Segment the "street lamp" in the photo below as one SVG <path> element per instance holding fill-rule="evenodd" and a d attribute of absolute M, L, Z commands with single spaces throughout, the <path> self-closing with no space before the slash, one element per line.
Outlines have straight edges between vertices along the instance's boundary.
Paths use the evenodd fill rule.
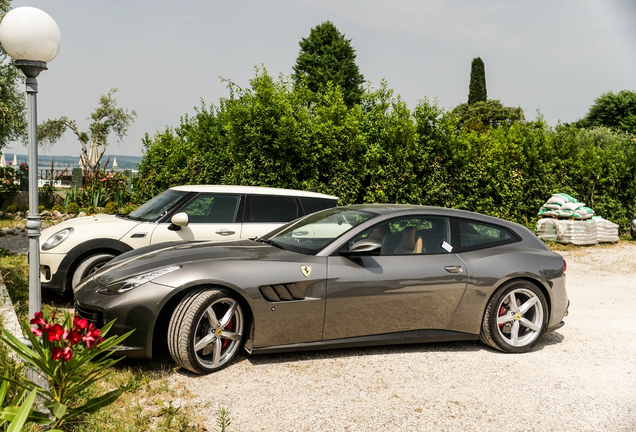
<path fill-rule="evenodd" d="M 61 37 L 59 28 L 54 20 L 46 13 L 36 8 L 30 7 L 18 7 L 7 13 L 0 24 L 0 42 L 5 51 L 15 60 L 15 66 L 22 70 L 26 76 L 28 134 L 29 190 L 29 214 L 27 218 L 27 232 L 29 239 L 29 317 L 33 319 L 35 312 L 41 311 L 41 298 L 39 240 L 41 227 L 38 198 L 38 158 L 37 135 L 37 82 L 36 78 L 42 71 L 47 69 L 46 65 L 55 58 L 60 49 Z"/>

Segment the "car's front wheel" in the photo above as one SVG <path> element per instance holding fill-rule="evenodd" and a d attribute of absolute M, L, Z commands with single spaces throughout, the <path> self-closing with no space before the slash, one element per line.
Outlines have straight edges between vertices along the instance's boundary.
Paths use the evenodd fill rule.
<path fill-rule="evenodd" d="M 530 282 L 522 280 L 517 280 L 506 284 L 499 288 L 493 295 L 487 305 L 483 320 L 480 338 L 483 342 L 495 348 L 505 352 L 518 353 L 527 352 L 535 346 L 546 329 L 548 321 L 548 309 L 545 297 L 539 288 Z"/>
<path fill-rule="evenodd" d="M 237 353 L 242 343 L 245 325 L 245 318 L 243 310 L 240 304 L 229 291 L 221 289 L 202 288 L 193 291 L 184 297 L 175 310 L 170 321 L 168 331 L 168 348 L 173 359 L 182 367 L 196 373 L 205 374 L 213 372 L 227 366 L 232 359 Z"/>
<path fill-rule="evenodd" d="M 73 290 L 78 286 L 82 279 L 86 278 L 94 273 L 115 257 L 115 255 L 108 253 L 101 253 L 92 255 L 84 259 L 77 267 L 74 273 L 71 281 Z"/>

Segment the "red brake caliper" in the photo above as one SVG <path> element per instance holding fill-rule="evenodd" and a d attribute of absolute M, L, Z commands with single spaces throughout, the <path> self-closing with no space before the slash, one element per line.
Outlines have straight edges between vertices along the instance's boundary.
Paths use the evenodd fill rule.
<path fill-rule="evenodd" d="M 503 304 L 500 308 L 499 315 L 497 316 L 503 316 L 505 311 Z M 498 325 L 500 329 L 503 327 L 503 324 L 500 324 Z"/>
<path fill-rule="evenodd" d="M 226 330 L 230 330 L 229 331 L 233 330 L 233 325 L 234 319 L 232 318 L 226 327 Z M 222 342 L 222 350 L 224 349 L 229 342 L 229 339 L 223 339 Z"/>

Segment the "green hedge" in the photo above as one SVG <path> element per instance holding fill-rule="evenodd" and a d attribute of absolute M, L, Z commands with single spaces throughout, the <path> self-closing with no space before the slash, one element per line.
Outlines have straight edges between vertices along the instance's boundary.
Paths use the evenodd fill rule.
<path fill-rule="evenodd" d="M 236 184 L 308 189 L 339 196 L 341 204 L 360 203 L 408 203 L 460 208 L 501 217 L 530 226 L 534 224 L 539 207 L 555 192 L 566 192 L 584 202 L 599 214 L 626 227 L 633 214 L 636 201 L 636 143 L 627 136 L 605 128 L 583 129 L 565 126 L 550 127 L 540 117 L 533 121 L 500 125 L 475 132 L 458 127 L 458 117 L 440 108 L 437 103 L 423 98 L 412 111 L 383 81 L 379 89 L 367 89 L 359 106 L 347 107 L 338 88 L 329 88 L 317 98 L 305 88 L 295 86 L 284 78 L 274 79 L 261 69 L 245 90 L 229 83 L 229 97 L 208 108 L 203 104 L 192 117 L 183 116 L 180 127 L 168 129 L 144 140 L 144 154 L 135 186 L 137 202 L 144 201 L 171 186 L 185 184 Z"/>

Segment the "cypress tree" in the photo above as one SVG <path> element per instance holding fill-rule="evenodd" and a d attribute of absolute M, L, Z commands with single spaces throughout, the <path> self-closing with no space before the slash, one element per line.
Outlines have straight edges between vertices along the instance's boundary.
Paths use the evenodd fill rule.
<path fill-rule="evenodd" d="M 299 84 L 304 81 L 305 85 L 313 92 L 319 92 L 324 90 L 328 82 L 341 87 L 345 103 L 349 106 L 359 103 L 363 92 L 362 86 L 364 78 L 355 62 L 356 54 L 350 39 L 346 39 L 329 20 L 312 29 L 309 36 L 300 40 L 299 44 L 301 49 L 295 65 L 293 77 L 296 83 Z"/>
<path fill-rule="evenodd" d="M 478 102 L 487 102 L 487 96 L 485 72 L 485 67 L 483 62 L 480 57 L 472 59 L 471 70 L 471 74 L 468 99 L 468 104 L 472 104 Z"/>

